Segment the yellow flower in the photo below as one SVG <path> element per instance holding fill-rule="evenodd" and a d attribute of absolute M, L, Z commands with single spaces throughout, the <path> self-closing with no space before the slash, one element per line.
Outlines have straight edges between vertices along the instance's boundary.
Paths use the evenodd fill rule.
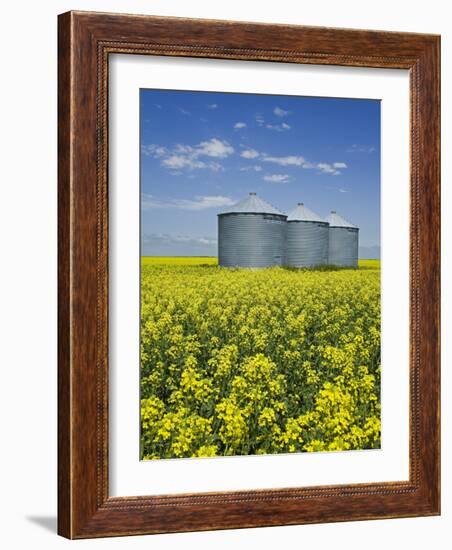
<path fill-rule="evenodd" d="M 281 452 L 312 452 L 372 448 L 380 447 L 380 271 L 375 261 L 362 270 L 317 271 L 273 269 L 254 270 L 217 268 L 212 259 L 174 258 L 143 259 L 141 278 L 141 457 L 145 460 L 164 458 L 276 453 Z"/>

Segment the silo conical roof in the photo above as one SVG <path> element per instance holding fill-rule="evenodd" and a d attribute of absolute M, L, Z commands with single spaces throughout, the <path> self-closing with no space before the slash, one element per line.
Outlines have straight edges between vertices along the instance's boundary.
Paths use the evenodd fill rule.
<path fill-rule="evenodd" d="M 341 216 L 335 211 L 331 211 L 331 213 L 326 217 L 326 221 L 330 224 L 330 227 L 335 227 L 354 228 L 358 229 L 358 227 L 345 219 Z"/>
<path fill-rule="evenodd" d="M 287 221 L 300 221 L 319 222 L 326 223 L 326 221 L 317 214 L 312 211 L 303 204 L 305 203 L 298 203 L 297 207 L 288 214 Z"/>
<path fill-rule="evenodd" d="M 239 213 L 273 214 L 285 216 L 285 214 L 257 196 L 256 193 L 249 193 L 249 195 L 241 201 L 220 212 L 220 214 Z"/>

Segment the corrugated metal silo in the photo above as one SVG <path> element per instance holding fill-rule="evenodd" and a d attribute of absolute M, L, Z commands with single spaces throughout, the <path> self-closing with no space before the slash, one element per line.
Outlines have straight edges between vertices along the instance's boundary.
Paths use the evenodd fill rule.
<path fill-rule="evenodd" d="M 329 227 L 327 222 L 319 216 L 307 208 L 303 203 L 299 203 L 295 209 L 289 213 L 287 220 L 286 261 L 286 265 L 294 267 L 309 267 L 326 264 L 328 260 L 328 253 Z"/>
<path fill-rule="evenodd" d="M 334 265 L 358 268 L 358 252 L 359 228 L 343 218 L 334 211 L 325 219 L 329 222 L 329 242 L 328 263 Z"/>
<path fill-rule="evenodd" d="M 250 193 L 248 197 L 224 211 L 218 215 L 218 249 L 219 265 L 227 267 L 246 267 L 250 268 L 267 267 L 278 265 L 283 265 L 284 261 L 287 216 L 266 202 L 257 197 L 255 193 Z"/>

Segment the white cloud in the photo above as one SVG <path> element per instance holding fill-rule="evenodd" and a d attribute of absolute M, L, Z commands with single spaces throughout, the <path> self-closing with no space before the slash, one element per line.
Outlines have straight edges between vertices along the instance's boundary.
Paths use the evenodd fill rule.
<path fill-rule="evenodd" d="M 373 146 L 356 144 L 354 144 L 345 151 L 348 153 L 371 153 L 375 151 L 377 149 Z"/>
<path fill-rule="evenodd" d="M 178 109 L 182 114 L 187 116 L 191 116 L 191 112 L 185 109 L 179 107 Z"/>
<path fill-rule="evenodd" d="M 273 111 L 273 112 L 276 116 L 283 117 L 284 117 L 291 113 L 290 112 L 281 108 L 277 106 L 276 106 Z"/>
<path fill-rule="evenodd" d="M 214 109 L 217 109 L 218 108 L 218 104 L 214 103 L 213 104 L 209 104 L 208 103 L 207 108 L 212 110 Z"/>
<path fill-rule="evenodd" d="M 263 177 L 264 180 L 269 182 L 278 183 L 284 183 L 290 181 L 290 176 L 286 174 L 274 174 L 270 175 L 267 175 Z"/>
<path fill-rule="evenodd" d="M 217 244 L 217 239 L 213 238 L 209 238 L 201 237 L 196 239 L 195 238 L 195 242 L 206 245 L 212 245 Z"/>
<path fill-rule="evenodd" d="M 253 165 L 251 166 L 242 167 L 241 166 L 240 171 L 253 171 L 258 172 L 262 171 L 262 167 L 259 165 Z"/>
<path fill-rule="evenodd" d="M 208 168 L 213 171 L 215 172 L 224 171 L 224 167 L 220 163 L 211 161 L 207 163 Z"/>
<path fill-rule="evenodd" d="M 318 163 L 317 166 L 320 170 L 327 172 L 331 172 L 335 170 L 327 163 Z"/>
<path fill-rule="evenodd" d="M 216 196 L 199 196 L 192 200 L 188 199 L 180 199 L 175 201 L 175 207 L 180 209 L 189 210 L 202 210 L 212 208 L 220 208 L 220 207 L 233 205 L 235 202 L 234 200 L 228 197 L 218 195 Z"/>
<path fill-rule="evenodd" d="M 156 233 L 143 235 L 142 242 L 143 245 L 152 246 L 168 246 L 176 244 L 182 244 L 200 246 L 212 246 L 217 244 L 217 240 L 212 237 L 196 237 L 187 235 Z"/>
<path fill-rule="evenodd" d="M 349 189 L 344 188 L 342 187 L 338 187 L 326 186 L 325 189 L 336 192 L 343 193 L 348 193 L 350 192 Z"/>
<path fill-rule="evenodd" d="M 320 172 L 333 175 L 339 175 L 340 173 L 339 171 L 334 168 L 334 166 L 328 163 L 319 163 L 318 162 L 317 167 L 320 171 Z"/>
<path fill-rule="evenodd" d="M 256 113 L 255 119 L 258 125 L 260 126 L 264 125 L 265 121 L 263 115 L 259 113 L 257 115 Z"/>
<path fill-rule="evenodd" d="M 159 146 L 155 144 L 150 144 L 148 145 L 142 145 L 141 149 L 143 153 L 147 156 L 152 156 L 155 158 L 160 158 L 168 154 L 168 150 L 165 147 Z"/>
<path fill-rule="evenodd" d="M 208 162 L 202 161 L 193 157 L 181 155 L 173 154 L 165 158 L 161 161 L 161 165 L 167 168 L 178 171 L 185 168 L 190 170 L 199 169 L 209 169 L 214 172 L 218 172 L 224 170 L 223 166 L 219 163 L 210 161 Z M 180 175 L 180 172 L 176 174 L 176 175 Z"/>
<path fill-rule="evenodd" d="M 242 151 L 240 156 L 247 159 L 253 159 L 259 156 L 259 154 L 256 150 L 252 149 L 247 149 L 243 151 Z"/>
<path fill-rule="evenodd" d="M 334 176 L 341 175 L 341 171 L 337 169 L 340 168 L 347 168 L 346 164 L 342 162 L 336 162 L 332 164 L 326 163 L 318 163 L 316 167 L 320 170 L 321 173 L 329 174 Z"/>
<path fill-rule="evenodd" d="M 165 167 L 173 169 L 179 169 L 186 168 L 193 169 L 206 168 L 206 163 L 187 156 L 181 155 L 173 154 L 163 159 L 161 163 Z"/>
<path fill-rule="evenodd" d="M 203 210 L 211 208 L 218 208 L 235 204 L 235 201 L 229 197 L 219 195 L 213 196 L 197 196 L 193 199 L 177 199 L 159 200 L 148 194 L 142 194 L 142 201 L 141 199 L 142 208 L 146 210 L 153 209 L 164 209 L 169 208 L 194 211 Z"/>
<path fill-rule="evenodd" d="M 171 150 L 164 147 L 153 144 L 143 146 L 142 150 L 145 155 L 160 159 L 161 165 L 174 171 L 185 169 L 189 170 L 200 169 L 209 169 L 216 172 L 223 170 L 223 166 L 218 162 L 201 159 L 201 157 L 218 158 L 224 159 L 233 153 L 234 149 L 227 141 L 223 141 L 213 137 L 212 139 L 202 142 L 195 146 L 184 144 L 178 144 Z"/>
<path fill-rule="evenodd" d="M 301 167 L 305 169 L 317 169 L 320 173 L 332 175 L 336 176 L 341 174 L 340 168 L 341 169 L 347 168 L 347 164 L 343 162 L 326 163 L 322 162 L 316 164 L 308 161 L 302 156 L 298 155 L 276 156 L 272 156 L 266 153 L 261 153 L 253 149 L 248 149 L 241 152 L 242 158 L 253 159 L 259 157 L 259 161 L 272 163 L 286 167 L 290 166 L 293 167 Z"/>
<path fill-rule="evenodd" d="M 176 144 L 174 150 L 176 153 L 185 154 L 195 154 L 195 150 L 192 146 L 181 144 Z"/>
<path fill-rule="evenodd" d="M 272 130 L 280 132 L 285 131 L 290 129 L 291 127 L 290 125 L 286 123 L 281 123 L 283 124 L 266 124 L 266 128 Z"/>
<path fill-rule="evenodd" d="M 302 166 L 306 164 L 304 157 L 300 156 L 291 155 L 283 157 L 276 157 L 272 156 L 264 155 L 262 160 L 266 162 L 271 162 L 277 164 L 281 166 Z"/>
<path fill-rule="evenodd" d="M 196 156 L 206 155 L 210 157 L 225 158 L 233 153 L 234 149 L 228 142 L 220 140 L 216 138 L 213 138 L 209 140 L 202 142 L 195 148 L 195 152 Z"/>
<path fill-rule="evenodd" d="M 234 124 L 234 129 L 241 129 L 247 127 L 247 124 L 243 122 L 238 122 Z"/>

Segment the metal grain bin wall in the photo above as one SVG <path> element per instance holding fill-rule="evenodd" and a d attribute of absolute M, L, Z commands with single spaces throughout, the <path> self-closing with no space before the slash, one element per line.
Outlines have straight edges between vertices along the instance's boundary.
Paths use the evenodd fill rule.
<path fill-rule="evenodd" d="M 286 265 L 293 267 L 311 267 L 326 264 L 328 259 L 329 225 L 326 221 L 312 211 L 305 207 L 303 203 L 299 203 L 295 209 L 289 213 L 287 220 L 286 261 Z"/>
<path fill-rule="evenodd" d="M 343 218 L 334 211 L 325 219 L 329 222 L 329 240 L 328 263 L 333 265 L 357 268 L 358 264 L 359 228 Z"/>
<path fill-rule="evenodd" d="M 218 251 L 219 265 L 227 267 L 237 267 L 258 268 L 283 265 L 285 248 L 286 232 L 286 222 L 287 216 L 269 204 L 257 197 L 255 193 L 250 193 L 247 198 L 218 215 Z"/>

